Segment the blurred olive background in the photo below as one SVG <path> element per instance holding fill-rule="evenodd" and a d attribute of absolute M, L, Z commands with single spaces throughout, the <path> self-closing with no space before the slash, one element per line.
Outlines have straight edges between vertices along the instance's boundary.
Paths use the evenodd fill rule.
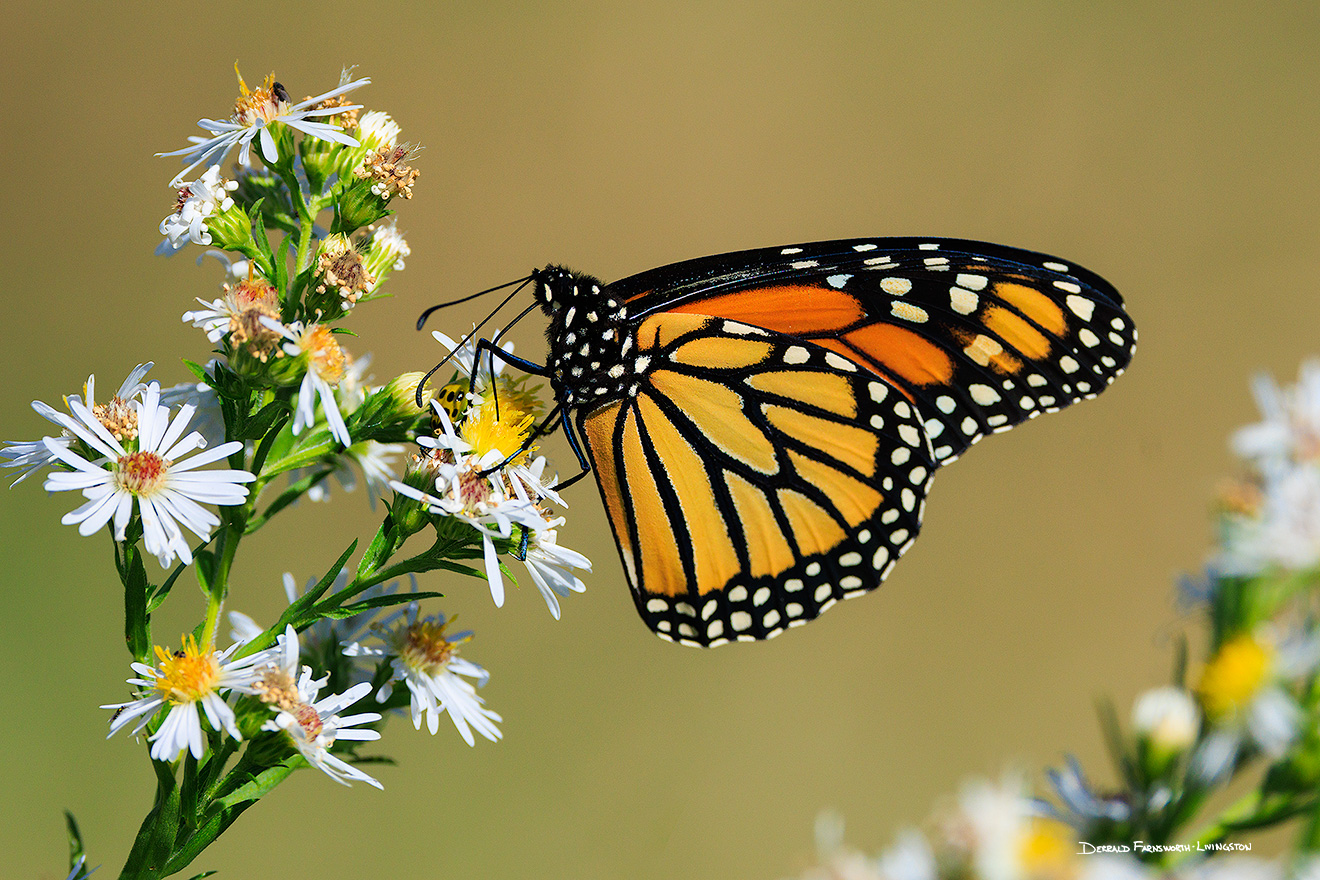
<path fill-rule="evenodd" d="M 387 791 L 339 787 L 315 772 L 301 773 L 250 812 L 192 867 L 226 876 L 779 878 L 811 859 L 813 817 L 827 806 L 846 816 L 849 840 L 873 852 L 971 775 L 1052 765 L 1070 751 L 1106 778 L 1093 700 L 1111 693 L 1124 716 L 1136 692 L 1167 680 L 1173 634 L 1189 626 L 1173 603 L 1175 575 L 1200 566 L 1211 537 L 1207 508 L 1232 465 L 1225 438 L 1256 415 L 1247 383 L 1262 368 L 1286 380 L 1320 345 L 1319 10 L 1311 4 L 865 3 L 674 4 L 358 3 L 123 6 L 54 2 L 10 4 L 5 27 L 0 239 L 7 243 L 0 411 L 5 439 L 35 439 L 51 429 L 27 408 L 33 398 L 55 403 L 93 372 L 111 390 L 136 362 L 154 358 L 160 382 L 185 380 L 179 357 L 206 359 L 204 337 L 178 319 L 196 297 L 216 295 L 219 265 L 151 256 L 178 162 L 151 155 L 183 146 L 199 117 L 227 117 L 235 95 L 234 59 L 252 84 L 273 70 L 296 99 L 332 88 L 344 63 L 374 79 L 353 97 L 396 116 L 407 140 L 425 145 L 415 200 L 396 204 L 413 253 L 389 287 L 396 297 L 361 308 L 351 322 L 379 380 L 433 363 L 439 347 L 410 326 L 420 309 L 560 261 L 609 279 L 707 253 L 839 237 L 919 234 L 987 239 L 1056 254 L 1105 274 L 1125 295 L 1142 337 L 1132 371 L 1101 398 L 982 445 L 936 482 L 922 539 L 884 587 L 772 642 L 700 652 L 656 640 L 636 617 L 594 488 L 575 487 L 562 543 L 590 553 L 596 570 L 555 623 L 529 583 L 497 611 L 479 580 L 426 578 L 477 636 L 465 653 L 494 673 L 484 696 L 505 718 L 503 742 L 466 747 L 449 728 L 432 738 L 396 718 L 378 749 L 400 763 L 378 769 Z M 154 790 L 144 751 L 123 736 L 107 742 L 105 703 L 125 699 L 128 670 L 110 542 L 58 524 L 75 502 L 28 482 L 5 494 L 0 516 L 4 553 L 0 824 L 5 877 L 64 877 L 63 807 L 74 811 L 104 876 L 115 877 Z M 280 574 L 314 575 L 375 522 L 361 493 L 298 509 L 245 545 L 230 606 L 269 621 L 281 606 Z M 156 621 L 157 642 L 172 644 L 203 609 L 197 590 L 178 588 Z M 520 354 L 540 357 L 539 321 L 530 317 L 517 335 Z M 479 302 L 445 316 L 452 335 L 485 313 Z"/>

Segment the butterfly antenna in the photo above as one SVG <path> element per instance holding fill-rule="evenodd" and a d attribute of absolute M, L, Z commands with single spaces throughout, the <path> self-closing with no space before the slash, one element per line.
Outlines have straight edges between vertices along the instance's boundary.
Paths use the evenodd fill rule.
<path fill-rule="evenodd" d="M 431 314 L 441 309 L 466 302 L 495 291 L 514 285 L 521 286 L 532 279 L 535 275 L 529 275 L 458 299 L 433 306 L 425 310 L 419 317 L 417 321 L 417 329 L 420 331 Z"/>
<path fill-rule="evenodd" d="M 502 289 L 514 284 L 519 285 L 480 322 L 437 364 L 426 373 L 418 384 L 416 392 L 416 402 L 419 407 L 424 406 L 423 389 L 432 376 L 447 363 L 477 335 L 481 328 L 491 321 L 501 309 L 511 301 L 536 275 L 532 274 L 521 279 L 494 287 L 480 293 L 427 309 L 418 320 L 419 331 L 429 314 L 442 307 L 456 304 L 493 291 Z M 478 366 L 474 362 L 474 369 Z"/>
<path fill-rule="evenodd" d="M 541 305 L 535 302 L 520 313 L 502 329 L 496 332 L 491 340 L 492 346 L 498 346 L 501 338 L 517 323 Z M 488 354 L 488 368 L 491 384 L 494 391 L 495 417 L 498 422 L 500 419 L 500 414 L 498 394 L 498 386 L 495 382 L 494 353 L 493 348 Z"/>

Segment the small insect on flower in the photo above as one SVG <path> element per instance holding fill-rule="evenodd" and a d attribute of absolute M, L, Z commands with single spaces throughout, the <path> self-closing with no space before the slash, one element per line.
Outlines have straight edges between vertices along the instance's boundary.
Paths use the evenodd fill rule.
<path fill-rule="evenodd" d="M 381 644 L 368 647 L 355 641 L 344 648 L 345 655 L 389 658 L 393 673 L 377 693 L 377 702 L 387 701 L 396 682 L 403 681 L 411 693 L 411 710 L 414 726 L 420 730 L 423 713 L 427 716 L 428 729 L 433 736 L 437 731 L 440 715 L 447 712 L 461 736 L 471 746 L 475 744 L 472 728 L 489 740 L 496 741 L 502 736 L 495 723 L 503 721 L 498 714 L 484 707 L 484 700 L 476 694 L 476 687 L 465 678 L 475 679 L 478 686 L 485 684 L 490 675 L 481 667 L 457 655 L 460 646 L 472 638 L 470 630 L 448 636 L 446 617 L 442 614 L 421 618 L 418 614 L 418 603 L 412 602 L 407 607 L 384 618 L 373 628 Z"/>
<path fill-rule="evenodd" d="M 128 679 L 128 683 L 142 689 L 142 695 L 131 701 L 100 706 L 115 711 L 107 738 L 122 729 L 135 718 L 140 719 L 131 734 L 136 735 L 153 719 L 159 709 L 166 706 L 166 716 L 157 731 L 150 736 L 152 759 L 171 763 L 187 750 L 197 759 L 204 754 L 204 735 L 201 725 L 201 712 L 212 730 L 225 732 L 237 740 L 242 740 L 233 711 L 223 696 L 230 691 L 247 694 L 254 693 L 253 686 L 275 655 L 275 649 L 255 653 L 230 662 L 229 657 L 241 647 L 237 644 L 218 654 L 213 647 L 200 648 L 192 636 L 184 637 L 182 650 L 169 652 L 159 646 L 155 648 L 157 663 L 155 667 L 135 662 L 130 667 L 142 677 Z"/>
<path fill-rule="evenodd" d="M 243 166 L 250 163 L 251 142 L 259 138 L 259 153 L 268 164 L 273 165 L 280 160 L 275 139 L 270 130 L 272 125 L 279 123 L 311 136 L 355 147 L 360 143 L 337 126 L 317 121 L 313 117 L 336 116 L 351 110 L 361 109 L 361 105 L 329 106 L 323 102 L 369 84 L 370 79 L 362 78 L 341 84 L 328 92 L 292 105 L 286 89 L 271 74 L 260 87 L 250 90 L 239 74 L 239 95 L 229 120 L 200 119 L 198 125 L 213 136 L 205 138 L 196 137 L 190 146 L 175 151 L 158 153 L 158 157 L 180 156 L 187 165 L 169 184 L 177 188 L 198 165 L 216 166 L 222 164 L 235 146 L 240 148 L 238 160 Z"/>
<path fill-rule="evenodd" d="M 145 548 L 167 568 L 177 557 L 190 564 L 193 557 L 180 525 L 205 542 L 220 520 L 198 502 L 229 506 L 241 504 L 249 493 L 245 484 L 256 478 L 245 470 L 197 470 L 203 465 L 220 460 L 243 448 L 237 440 L 180 461 L 181 457 L 208 444 L 196 430 L 183 436 L 195 409 L 185 403 L 171 421 L 169 409 L 159 404 L 160 388 L 154 381 L 147 387 L 142 400 L 131 401 L 137 419 L 135 440 L 120 440 L 80 401 L 69 399 L 70 417 L 42 404 L 38 411 L 70 432 L 86 446 L 90 459 L 54 437 L 43 440 L 50 454 L 74 470 L 51 472 L 44 486 L 49 492 L 80 490 L 88 502 L 63 517 L 62 524 L 78 524 L 80 535 L 90 535 L 112 520 L 115 539 L 124 542 L 135 499 L 142 519 Z"/>

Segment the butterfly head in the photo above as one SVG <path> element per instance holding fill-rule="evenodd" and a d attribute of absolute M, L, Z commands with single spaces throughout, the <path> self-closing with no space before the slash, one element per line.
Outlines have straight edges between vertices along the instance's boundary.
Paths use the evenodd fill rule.
<path fill-rule="evenodd" d="M 532 272 L 536 299 L 547 316 L 553 318 L 574 306 L 591 308 L 600 305 L 605 297 L 602 292 L 603 284 L 599 279 L 584 274 L 576 273 L 562 266 L 551 265 Z"/>

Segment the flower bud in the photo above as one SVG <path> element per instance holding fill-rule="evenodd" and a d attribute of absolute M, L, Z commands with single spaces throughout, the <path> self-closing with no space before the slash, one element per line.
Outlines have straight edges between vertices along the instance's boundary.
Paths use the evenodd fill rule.
<path fill-rule="evenodd" d="M 369 229 L 371 236 L 364 249 L 364 261 L 366 269 L 374 279 L 371 292 L 378 290 L 390 272 L 404 269 L 404 258 L 410 255 L 410 249 L 404 237 L 398 230 L 393 218 L 389 218 Z"/>
<path fill-rule="evenodd" d="M 397 491 L 390 505 L 391 518 L 405 536 L 410 536 L 427 527 L 434 520 L 426 504 Z M 423 449 L 421 453 L 411 455 L 405 470 L 402 483 L 426 493 L 435 493 L 437 470 L 440 462 L 429 450 Z"/>
<path fill-rule="evenodd" d="M 1137 735 L 1141 763 L 1150 778 L 1158 778 L 1166 772 L 1178 757 L 1185 753 L 1196 740 L 1200 726 L 1200 714 L 1189 692 L 1179 688 L 1167 686 L 1147 691 L 1136 700 L 1132 713 L 1132 725 Z"/>
<path fill-rule="evenodd" d="M 345 153 L 352 149 L 346 145 L 311 135 L 305 135 L 299 142 L 298 148 L 308 180 L 309 188 L 312 193 L 320 193 L 330 176 L 339 172 Z M 322 117 L 318 121 L 338 126 L 349 134 L 354 134 L 359 125 L 357 109 L 349 109 L 341 113 Z M 343 95 L 337 95 L 319 103 L 312 109 L 328 109 L 353 106 L 353 101 Z"/>

